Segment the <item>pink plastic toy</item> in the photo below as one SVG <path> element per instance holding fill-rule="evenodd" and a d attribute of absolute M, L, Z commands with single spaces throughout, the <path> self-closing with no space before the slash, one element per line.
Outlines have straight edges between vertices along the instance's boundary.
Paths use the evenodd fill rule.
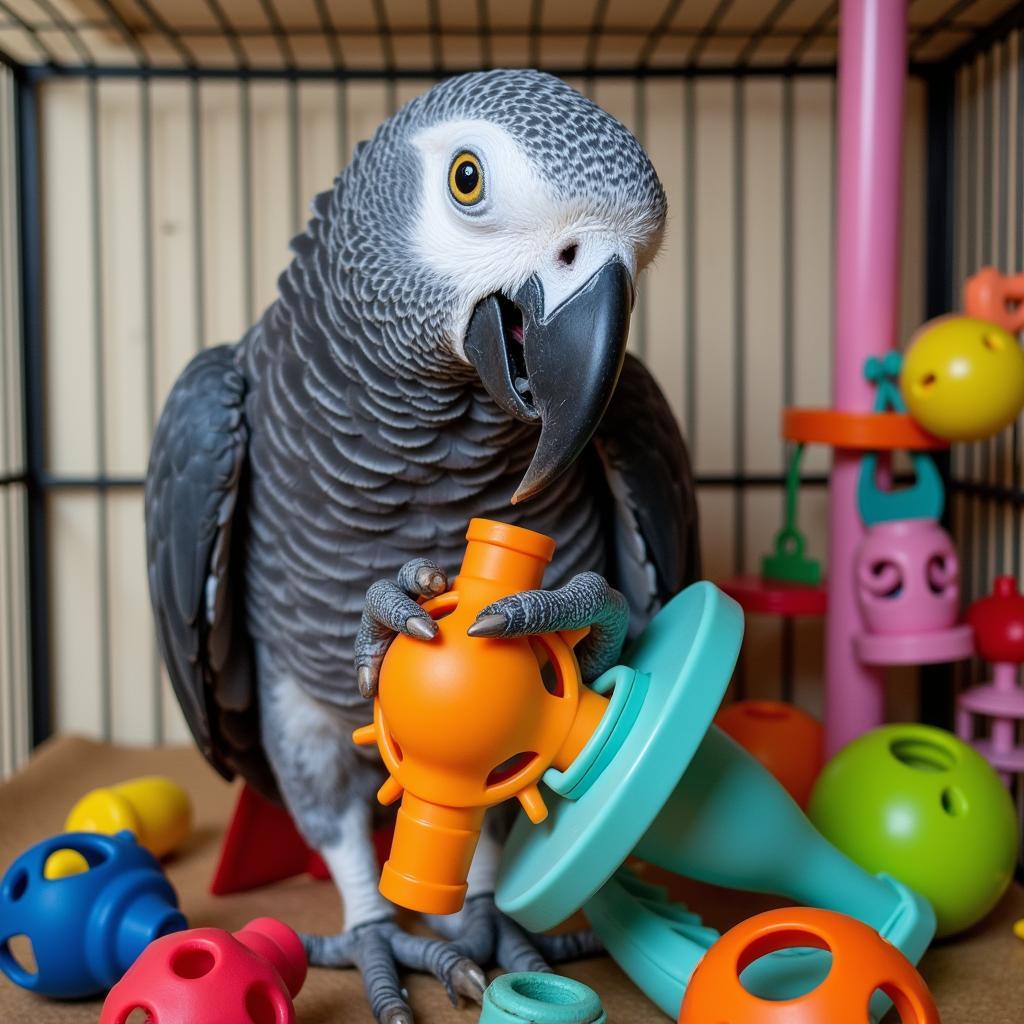
<path fill-rule="evenodd" d="M 959 599 L 959 566 L 952 540 L 935 520 L 922 518 L 881 522 L 871 527 L 856 553 L 856 579 L 858 602 L 867 631 L 854 638 L 857 655 L 867 664 L 882 665 L 934 663 L 969 657 L 973 646 L 971 627 L 957 623 Z"/>
<path fill-rule="evenodd" d="M 1024 693 L 1018 683 L 1019 666 L 1024 660 L 1024 596 L 1020 595 L 1015 577 L 1001 576 L 996 579 L 992 594 L 973 603 L 967 613 L 967 620 L 974 628 L 976 648 L 979 655 L 993 664 L 993 678 L 990 683 L 965 691 L 958 699 L 957 732 L 960 738 L 973 744 L 999 772 L 1008 786 L 1014 774 L 1024 773 L 1024 747 L 1016 745 L 1016 722 L 1024 718 Z M 973 740 L 974 715 L 989 716 L 992 720 L 990 737 L 986 740 Z"/>
<path fill-rule="evenodd" d="M 294 1024 L 295 1016 L 292 999 L 299 992 L 306 977 L 307 961 L 301 942 L 293 930 L 273 918 L 259 918 L 233 934 L 217 928 L 199 928 L 162 937 L 149 945 L 109 994 L 102 1008 L 99 1024 L 124 1024 L 134 1011 L 142 1009 L 149 1024 Z"/>

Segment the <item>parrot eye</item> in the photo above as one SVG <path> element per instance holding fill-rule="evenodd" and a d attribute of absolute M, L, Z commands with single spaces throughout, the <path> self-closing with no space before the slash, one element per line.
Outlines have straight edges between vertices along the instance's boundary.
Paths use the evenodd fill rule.
<path fill-rule="evenodd" d="M 449 189 L 452 196 L 459 205 L 468 207 L 473 206 L 480 202 L 484 190 L 483 169 L 478 157 L 470 151 L 463 151 L 458 154 L 451 163 L 448 177 Z"/>

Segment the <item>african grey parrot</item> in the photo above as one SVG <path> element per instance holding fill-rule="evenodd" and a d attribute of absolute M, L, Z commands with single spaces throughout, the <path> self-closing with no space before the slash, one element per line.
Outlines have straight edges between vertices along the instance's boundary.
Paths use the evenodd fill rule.
<path fill-rule="evenodd" d="M 186 719 L 203 754 L 227 778 L 239 773 L 265 794 L 282 799 L 308 842 L 323 855 L 344 900 L 346 930 L 336 936 L 304 936 L 313 964 L 358 966 L 380 1024 L 412 1022 L 398 977 L 398 966 L 433 971 L 454 994 L 480 998 L 490 960 L 510 969 L 537 969 L 585 950 L 586 939 L 527 935 L 493 907 L 500 823 L 484 830 L 463 912 L 433 925 L 445 939 L 427 939 L 402 932 L 381 895 L 371 837 L 382 768 L 349 737 L 369 716 L 367 704 L 386 645 L 398 630 L 428 641 L 437 627 L 413 599 L 440 593 L 461 556 L 468 519 L 484 515 L 554 535 L 559 546 L 545 583 L 558 589 L 512 597 L 485 610 L 472 629 L 479 635 L 512 635 L 592 625 L 578 651 L 585 678 L 592 679 L 617 659 L 628 630 L 641 628 L 657 606 L 697 575 L 696 511 L 689 458 L 667 403 L 642 364 L 624 354 L 635 281 L 659 245 L 666 213 L 665 194 L 647 155 L 627 129 L 569 86 L 546 74 L 522 70 L 466 74 L 438 84 L 386 121 L 312 207 L 312 217 L 279 281 L 279 296 L 238 343 L 207 349 L 193 359 L 171 390 L 156 431 L 147 478 L 145 508 L 149 580 L 160 648 Z"/>

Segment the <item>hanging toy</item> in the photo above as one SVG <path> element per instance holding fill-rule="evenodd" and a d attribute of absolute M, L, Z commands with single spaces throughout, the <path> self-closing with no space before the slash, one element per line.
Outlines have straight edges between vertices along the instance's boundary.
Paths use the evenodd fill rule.
<path fill-rule="evenodd" d="M 971 655 L 973 643 L 971 627 L 959 623 L 959 564 L 952 539 L 939 523 L 945 500 L 943 481 L 931 456 L 923 452 L 910 451 L 916 481 L 907 488 L 880 488 L 878 452 L 869 452 L 862 458 L 858 481 L 858 506 L 867 531 L 855 557 L 855 580 L 859 605 L 867 631 L 855 639 L 856 652 L 863 662 L 876 665 L 921 664 L 958 660 Z M 865 377 L 877 386 L 875 412 L 907 411 L 896 384 L 901 362 L 899 354 L 892 351 L 882 359 L 870 358 L 865 365 Z"/>
<path fill-rule="evenodd" d="M 807 545 L 805 536 L 799 528 L 797 520 L 797 505 L 800 480 L 800 467 L 805 445 L 797 444 L 794 448 L 788 467 L 786 481 L 785 520 L 782 528 L 775 536 L 773 553 L 763 556 L 761 570 L 763 578 L 815 587 L 821 585 L 822 573 L 820 562 L 805 555 Z"/>
<path fill-rule="evenodd" d="M 1024 597 L 1019 592 L 1016 579 L 1011 576 L 1000 576 L 996 580 L 991 594 L 974 602 L 967 611 L 967 621 L 973 626 L 977 653 L 993 666 L 992 682 L 966 690 L 958 699 L 957 733 L 960 738 L 973 744 L 1001 775 L 1002 781 L 1008 785 L 1015 774 L 1024 774 L 1024 747 L 1016 743 L 1017 723 L 1024 719 L 1024 692 L 1019 683 L 1019 668 L 1024 659 Z M 973 739 L 973 718 L 977 714 L 992 719 L 990 736 L 987 740 Z"/>

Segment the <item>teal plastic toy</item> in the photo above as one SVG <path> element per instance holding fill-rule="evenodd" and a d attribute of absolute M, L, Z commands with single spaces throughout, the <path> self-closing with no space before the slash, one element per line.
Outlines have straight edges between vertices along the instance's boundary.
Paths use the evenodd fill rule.
<path fill-rule="evenodd" d="M 805 446 L 797 443 L 792 453 L 786 475 L 785 519 L 784 524 L 774 538 L 773 552 L 762 557 L 761 574 L 763 578 L 815 587 L 820 585 L 822 580 L 821 562 L 806 555 L 807 542 L 805 536 L 798 526 L 797 507 L 800 482 L 800 466 Z"/>
<path fill-rule="evenodd" d="M 882 489 L 877 485 L 878 455 L 874 452 L 865 453 L 861 461 L 858 478 L 858 507 L 863 522 L 868 526 L 883 522 L 913 519 L 941 519 L 945 502 L 945 491 L 941 476 L 932 458 L 927 453 L 908 452 L 914 468 L 915 482 L 908 487 Z M 872 357 L 867 360 L 864 371 L 866 379 L 877 386 L 874 411 L 879 412 L 891 411 L 905 413 L 906 406 L 897 385 L 901 364 L 901 355 L 897 352 L 890 352 L 882 359 Z"/>
<path fill-rule="evenodd" d="M 615 687 L 607 718 L 619 707 L 614 727 L 598 731 L 571 768 L 574 778 L 568 786 L 563 772 L 543 776 L 564 798 L 550 800 L 548 819 L 536 826 L 520 817 L 507 842 L 496 891 L 497 905 L 525 927 L 539 931 L 557 925 L 581 907 L 616 962 L 665 1013 L 676 1017 L 690 974 L 718 933 L 620 867 L 631 853 L 675 873 L 729 887 L 777 894 L 801 904 L 847 913 L 868 924 L 917 962 L 934 934 L 934 914 L 926 901 L 892 879 L 870 875 L 820 836 L 783 788 L 758 762 L 711 723 L 732 674 L 742 636 L 742 612 L 733 601 L 708 582 L 683 591 L 660 612 L 617 667 L 594 685 L 599 688 Z M 773 954 L 756 964 L 757 991 L 778 999 L 808 991 L 827 969 L 827 955 L 814 952 Z M 884 997 L 871 1007 L 879 1016 L 888 1005 Z"/>
<path fill-rule="evenodd" d="M 982 918 L 995 905 L 1012 880 L 1018 845 L 1017 818 L 1011 797 L 988 762 L 971 747 L 942 729 L 915 724 L 896 724 L 873 730 L 845 746 L 824 768 L 811 795 L 808 814 L 823 835 L 869 871 L 885 871 L 928 898 L 935 910 L 939 937 L 961 931 Z"/>
<path fill-rule="evenodd" d="M 479 1024 L 606 1024 L 607 1017 L 599 998 L 593 990 L 578 981 L 550 973 L 520 972 L 499 976 L 485 990 Z"/>

